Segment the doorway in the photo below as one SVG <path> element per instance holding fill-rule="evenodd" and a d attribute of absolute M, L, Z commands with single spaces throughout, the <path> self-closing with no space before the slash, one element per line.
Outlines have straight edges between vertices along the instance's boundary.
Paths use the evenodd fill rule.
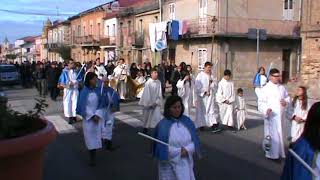
<path fill-rule="evenodd" d="M 282 62 L 283 66 L 282 75 L 282 81 L 283 83 L 287 83 L 290 77 L 290 68 L 291 54 L 291 50 L 289 49 L 284 49 L 282 53 Z"/>

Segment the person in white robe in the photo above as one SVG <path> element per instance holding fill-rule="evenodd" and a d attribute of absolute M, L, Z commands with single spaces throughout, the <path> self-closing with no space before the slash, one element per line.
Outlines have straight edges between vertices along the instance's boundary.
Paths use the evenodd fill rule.
<path fill-rule="evenodd" d="M 267 78 L 265 74 L 266 72 L 265 73 L 265 69 L 264 67 L 260 67 L 257 74 L 256 74 L 254 82 L 255 91 L 257 98 L 259 98 L 261 94 L 261 89 L 265 86 L 267 82 Z"/>
<path fill-rule="evenodd" d="M 163 102 L 162 94 L 161 83 L 157 78 L 158 74 L 156 69 L 152 69 L 151 72 L 151 77 L 145 84 L 144 90 L 140 100 L 139 105 L 143 106 L 143 117 L 144 115 L 143 122 L 143 126 L 144 128 L 142 132 L 147 133 L 149 128 L 154 128 L 159 121 L 160 121 L 162 117 L 161 112 L 162 100 Z"/>
<path fill-rule="evenodd" d="M 243 96 L 243 90 L 242 88 L 238 88 L 237 93 L 235 104 L 235 112 L 236 116 L 237 126 L 236 126 L 238 130 L 243 129 L 245 130 L 246 128 L 244 123 L 245 123 L 247 111 L 246 108 L 245 98 Z"/>
<path fill-rule="evenodd" d="M 95 72 L 98 77 L 98 79 L 102 80 L 102 78 L 107 76 L 107 72 L 104 66 L 104 65 L 103 61 L 101 64 L 100 59 L 101 58 L 97 58 L 95 67 L 94 68 Z"/>
<path fill-rule="evenodd" d="M 95 73 L 89 72 L 86 77 L 85 82 L 85 88 L 81 91 L 77 108 L 77 113 L 82 117 L 83 129 L 84 138 L 86 146 L 89 151 L 90 159 L 90 166 L 95 166 L 96 156 L 96 150 L 102 148 L 102 120 L 104 117 L 105 111 L 102 107 L 101 88 L 96 86 L 97 82 L 97 77 Z"/>
<path fill-rule="evenodd" d="M 291 126 L 290 130 L 289 139 L 292 142 L 294 142 L 302 135 L 307 117 L 310 106 L 311 105 L 308 99 L 306 87 L 302 86 L 299 86 L 297 90 L 296 95 L 293 99 L 292 103 L 289 105 L 288 110 L 288 119 L 290 120 Z"/>
<path fill-rule="evenodd" d="M 197 98 L 195 87 L 195 81 L 196 77 L 194 75 L 192 71 L 192 69 L 191 65 L 187 65 L 187 71 L 189 72 L 191 81 L 191 88 L 192 96 L 190 97 L 192 102 L 192 107 L 195 107 L 196 105 L 196 96 Z"/>
<path fill-rule="evenodd" d="M 287 91 L 284 86 L 280 85 L 280 73 L 278 69 L 271 69 L 270 74 L 269 81 L 262 89 L 261 97 L 259 99 L 259 111 L 263 114 L 264 118 L 264 136 L 263 147 L 265 152 L 265 156 L 270 159 L 274 159 L 285 158 L 284 139 L 283 129 L 285 121 L 284 121 L 288 104 L 290 103 L 290 98 Z"/>
<path fill-rule="evenodd" d="M 204 71 L 200 72 L 197 76 L 195 82 L 195 91 L 197 96 L 196 99 L 197 99 L 196 106 L 196 114 L 195 123 L 196 127 L 201 129 L 202 130 L 206 127 L 211 127 L 213 132 L 217 132 L 220 131 L 218 122 L 219 114 L 216 101 L 215 99 L 215 95 L 217 90 L 217 81 L 216 79 L 211 72 L 212 68 L 212 63 L 207 61 L 204 65 Z"/>
<path fill-rule="evenodd" d="M 135 80 L 139 85 L 139 88 L 137 89 L 137 93 L 136 97 L 140 99 L 143 93 L 144 87 L 144 85 L 146 81 L 145 77 L 143 75 L 143 70 L 139 70 L 137 74 L 137 76 Z"/>
<path fill-rule="evenodd" d="M 193 159 L 193 155 L 201 156 L 200 147 L 200 142 L 197 134 L 196 129 L 191 119 L 183 114 L 183 108 L 182 99 L 178 96 L 171 96 L 166 100 L 164 114 L 165 118 L 160 121 L 155 130 L 155 138 L 170 145 L 166 146 L 158 143 L 154 143 L 153 150 L 153 156 L 158 160 L 159 176 L 159 180 L 195 180 L 194 169 L 193 171 L 194 164 Z"/>
<path fill-rule="evenodd" d="M 185 72 L 183 72 L 181 76 L 181 79 L 179 79 L 176 86 L 177 86 L 178 90 L 178 97 L 179 95 L 182 99 L 185 110 L 184 109 L 184 113 L 187 117 L 188 116 L 191 114 L 192 102 L 192 90 L 193 88 L 191 82 L 190 74 Z"/>
<path fill-rule="evenodd" d="M 125 100 L 127 93 L 127 88 L 126 84 L 127 80 L 127 76 L 131 75 L 130 74 L 128 68 L 125 63 L 124 59 L 122 58 L 119 59 L 119 64 L 117 66 L 114 70 L 114 72 L 113 77 L 116 78 L 118 84 L 117 85 L 117 91 L 120 96 L 121 101 L 122 100 Z"/>
<path fill-rule="evenodd" d="M 73 60 L 69 60 L 68 65 L 67 67 L 63 69 L 61 76 L 60 74 L 59 83 L 58 81 L 59 87 L 63 87 L 63 102 L 64 116 L 69 119 L 69 124 L 73 124 L 76 120 L 76 111 L 77 103 L 79 92 L 78 90 L 80 78 L 81 78 L 75 69 L 75 65 Z"/>
<path fill-rule="evenodd" d="M 233 130 L 234 125 L 234 121 L 233 114 L 235 97 L 234 84 L 231 80 L 231 71 L 227 69 L 227 70 L 224 71 L 224 76 L 218 85 L 218 89 L 216 95 L 216 101 L 218 102 L 220 115 L 221 120 L 222 124 L 226 126 L 231 130 Z"/>

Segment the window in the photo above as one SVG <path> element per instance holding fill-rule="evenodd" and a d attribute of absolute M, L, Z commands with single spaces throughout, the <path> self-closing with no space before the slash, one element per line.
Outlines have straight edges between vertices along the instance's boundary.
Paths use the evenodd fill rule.
<path fill-rule="evenodd" d="M 81 36 L 81 28 L 79 24 L 78 27 L 78 31 L 77 35 L 80 36 Z"/>
<path fill-rule="evenodd" d="M 203 70 L 204 68 L 205 61 L 206 63 L 207 61 L 207 49 L 203 48 L 199 49 L 198 50 L 198 68 L 199 70 Z"/>
<path fill-rule="evenodd" d="M 106 30 L 106 36 L 109 37 L 110 35 L 110 30 L 109 25 L 107 25 Z"/>
<path fill-rule="evenodd" d="M 158 21 L 158 16 L 155 16 L 154 19 L 154 23 L 157 23 Z"/>
<path fill-rule="evenodd" d="M 175 3 L 170 3 L 169 6 L 169 18 L 170 20 L 174 20 L 175 18 Z"/>
<path fill-rule="evenodd" d="M 90 28 L 90 34 L 88 35 L 93 35 L 93 25 L 91 23 Z"/>
<path fill-rule="evenodd" d="M 128 35 L 132 34 L 131 33 L 131 21 L 128 21 Z"/>
<path fill-rule="evenodd" d="M 113 24 L 113 26 L 111 36 L 115 36 L 115 30 L 116 32 L 115 24 Z"/>
<path fill-rule="evenodd" d="M 283 20 L 293 20 L 294 13 L 293 6 L 293 0 L 284 0 L 283 9 Z"/>
<path fill-rule="evenodd" d="M 98 25 L 97 32 L 98 37 L 100 37 L 101 33 L 100 35 L 100 29 L 101 31 L 100 27 L 100 23 L 96 24 Z"/>
<path fill-rule="evenodd" d="M 86 29 L 84 25 L 83 27 L 83 36 L 87 35 L 86 34 Z"/>
<path fill-rule="evenodd" d="M 139 30 L 140 34 L 143 34 L 143 20 L 141 19 L 138 21 L 140 22 L 139 26 Z"/>

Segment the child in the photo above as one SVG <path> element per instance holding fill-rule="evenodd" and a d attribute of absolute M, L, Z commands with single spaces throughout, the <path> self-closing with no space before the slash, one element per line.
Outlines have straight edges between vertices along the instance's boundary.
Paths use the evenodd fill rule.
<path fill-rule="evenodd" d="M 245 100 L 243 96 L 243 90 L 242 88 L 238 88 L 237 91 L 236 103 L 235 108 L 237 124 L 237 128 L 238 130 L 243 129 L 245 130 L 246 128 L 244 124 L 245 123 L 246 115 L 246 107 Z"/>

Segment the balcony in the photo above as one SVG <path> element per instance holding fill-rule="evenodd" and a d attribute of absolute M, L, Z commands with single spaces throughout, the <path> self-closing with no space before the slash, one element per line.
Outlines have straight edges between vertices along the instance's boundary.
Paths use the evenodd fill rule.
<path fill-rule="evenodd" d="M 135 41 L 133 45 L 138 48 L 142 48 L 144 45 L 144 34 L 142 33 L 136 33 L 135 36 Z"/>
<path fill-rule="evenodd" d="M 100 45 L 103 46 L 115 46 L 116 44 L 116 37 L 114 36 L 106 36 L 108 37 L 104 37 L 100 39 Z"/>
<path fill-rule="evenodd" d="M 246 36 L 249 28 L 253 28 L 266 29 L 268 36 L 283 37 L 287 37 L 298 38 L 300 35 L 300 23 L 297 21 L 268 20 L 258 19 L 234 18 L 218 17 L 216 22 L 213 21 L 211 17 L 209 18 L 203 18 L 188 20 L 186 21 L 187 27 L 187 31 L 186 35 L 191 37 L 212 35 L 213 31 L 215 31 L 215 34 L 219 36 Z"/>
<path fill-rule="evenodd" d="M 99 46 L 100 42 L 100 38 L 99 36 L 89 35 L 87 36 L 79 36 L 74 38 L 74 43 L 77 44 L 84 46 Z"/>

